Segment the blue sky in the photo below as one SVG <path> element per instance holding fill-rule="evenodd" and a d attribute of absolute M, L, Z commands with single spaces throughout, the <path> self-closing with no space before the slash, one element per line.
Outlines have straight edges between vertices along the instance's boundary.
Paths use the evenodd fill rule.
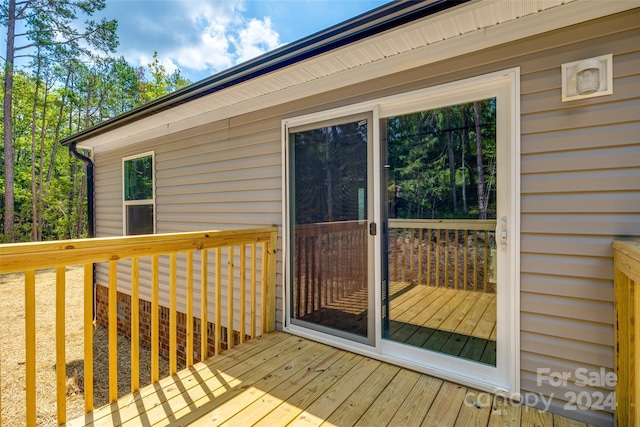
<path fill-rule="evenodd" d="M 120 42 L 117 54 L 123 56 L 133 65 L 148 65 L 155 50 L 159 58 L 168 71 L 179 69 L 185 77 L 194 82 L 285 44 L 292 42 L 385 4 L 390 0 L 107 0 L 107 7 L 96 16 L 119 20 L 118 34 Z"/>

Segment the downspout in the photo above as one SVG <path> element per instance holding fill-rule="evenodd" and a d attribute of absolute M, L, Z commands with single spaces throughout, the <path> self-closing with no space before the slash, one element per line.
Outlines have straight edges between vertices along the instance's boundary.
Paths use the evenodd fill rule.
<path fill-rule="evenodd" d="M 94 165 L 92 160 L 88 157 L 78 152 L 76 146 L 78 142 L 74 142 L 68 147 L 73 156 L 80 160 L 86 165 L 87 169 L 87 213 L 88 217 L 87 234 L 89 238 L 95 238 L 95 217 L 94 213 L 95 209 L 94 172 Z M 96 309 L 95 305 L 96 275 L 96 264 L 93 262 L 92 271 L 92 307 L 92 318 L 95 322 Z"/>
<path fill-rule="evenodd" d="M 94 196 L 94 165 L 91 159 L 77 151 L 77 147 L 76 146 L 78 142 L 73 142 L 69 147 L 70 151 L 75 157 L 83 162 L 87 167 L 87 211 L 88 217 L 87 232 L 88 238 L 94 238 L 95 234 L 94 209 L 95 211 Z"/>

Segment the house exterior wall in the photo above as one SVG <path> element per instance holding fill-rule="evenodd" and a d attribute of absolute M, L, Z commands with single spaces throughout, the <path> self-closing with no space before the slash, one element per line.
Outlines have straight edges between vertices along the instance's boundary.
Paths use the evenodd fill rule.
<path fill-rule="evenodd" d="M 617 237 L 640 237 L 640 76 L 640 53 L 635 46 L 640 38 L 637 22 L 639 15 L 636 11 L 563 31 L 557 33 L 576 34 L 576 41 L 533 55 L 522 64 L 521 168 L 521 386 L 523 390 L 557 396 L 552 409 L 572 417 L 570 400 L 584 394 L 594 403 L 599 392 L 606 397 L 613 390 L 600 379 L 600 386 L 586 387 L 575 384 L 578 368 L 598 372 L 602 366 L 608 371 L 613 369 L 614 352 L 612 240 Z M 560 98 L 559 77 L 552 65 L 595 56 L 603 53 L 614 53 L 614 92 L 613 96 L 563 103 Z M 550 368 L 551 372 L 568 373 L 572 376 L 565 387 L 553 388 L 547 380 L 538 386 L 538 367 Z M 599 424 L 611 423 L 610 413 L 594 412 L 586 421 Z M 589 31 L 604 33 L 599 39 L 589 39 Z M 625 30 L 625 22 L 636 29 Z"/>
<path fill-rule="evenodd" d="M 257 128 L 258 137 L 242 130 L 229 132 L 229 120 L 223 120 L 184 133 L 178 138 L 157 139 L 122 150 L 112 151 L 96 155 L 94 159 L 96 174 L 96 228 L 98 236 L 118 236 L 123 234 L 122 189 L 122 158 L 150 151 L 155 152 L 156 233 L 172 233 L 196 230 L 213 230 L 262 227 L 281 223 L 281 178 L 279 130 L 273 132 L 273 142 L 265 143 L 263 137 L 270 135 Z M 149 259 L 140 259 L 140 295 L 142 299 L 151 300 Z M 169 269 L 166 257 L 160 257 L 161 283 L 159 301 L 161 305 L 169 306 L 169 293 L 166 285 Z M 118 269 L 118 290 L 129 294 L 130 272 L 127 261 L 122 261 Z M 108 265 L 98 265 L 96 283 L 108 285 Z M 199 280 L 193 281 L 196 288 L 194 298 L 194 316 L 200 317 Z M 184 254 L 178 254 L 179 281 L 184 277 L 185 264 Z M 179 292 L 177 296 L 178 310 L 185 312 L 186 303 L 184 295 Z M 194 277 L 199 278 L 200 257 L 197 252 L 194 256 Z M 209 267 L 209 283 L 215 283 L 214 269 Z M 214 301 L 214 286 L 209 286 L 209 301 Z M 236 295 L 236 325 L 239 317 L 239 297 Z M 262 266 L 258 261 L 256 276 L 261 278 Z M 227 265 L 226 253 L 222 253 L 222 264 Z M 222 324 L 226 325 L 226 309 L 222 315 Z M 239 265 L 239 251 L 237 251 L 235 265 Z M 214 311 L 209 311 L 209 319 L 214 319 Z M 282 293 L 280 277 L 277 292 Z M 226 281 L 226 267 L 221 278 Z M 257 324 L 262 323 L 258 311 Z M 223 302 L 227 295 L 223 290 Z M 258 258 L 262 251 L 258 248 Z M 261 296 L 259 288 L 257 298 Z"/>
<path fill-rule="evenodd" d="M 156 156 L 157 229 L 158 233 L 275 225 L 282 226 L 281 123 L 282 119 L 427 87 L 513 67 L 521 67 L 521 384 L 525 403 L 542 403 L 538 396 L 554 396 L 551 411 L 598 425 L 612 424 L 611 410 L 572 411 L 571 398 L 585 392 L 594 405 L 600 392 L 605 398 L 613 389 L 609 386 L 580 386 L 575 383 L 576 370 L 583 368 L 596 372 L 613 370 L 614 356 L 612 239 L 640 236 L 640 9 L 634 10 L 380 78 L 263 110 L 218 121 L 168 137 L 160 138 L 96 156 L 96 216 L 98 236 L 122 235 L 122 201 L 121 158 L 154 149 Z M 613 53 L 614 95 L 561 103 L 561 63 Z M 566 384 L 555 387 L 537 375 L 537 368 L 571 375 Z M 283 295 L 281 258 L 278 262 L 277 295 Z M 282 319 L 283 300 L 277 299 L 277 320 Z M 106 270 L 99 269 L 98 282 L 107 283 Z"/>

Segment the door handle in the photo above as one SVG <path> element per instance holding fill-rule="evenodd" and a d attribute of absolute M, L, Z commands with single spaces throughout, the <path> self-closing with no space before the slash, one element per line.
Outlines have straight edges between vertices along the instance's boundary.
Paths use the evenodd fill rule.
<path fill-rule="evenodd" d="M 373 236 L 377 235 L 377 224 L 374 222 L 373 222 L 369 224 L 369 233 L 372 237 Z"/>
<path fill-rule="evenodd" d="M 500 219 L 499 229 L 499 233 L 495 233 L 500 236 L 500 247 L 502 248 L 506 248 L 507 246 L 508 238 L 507 219 L 506 215 Z"/>

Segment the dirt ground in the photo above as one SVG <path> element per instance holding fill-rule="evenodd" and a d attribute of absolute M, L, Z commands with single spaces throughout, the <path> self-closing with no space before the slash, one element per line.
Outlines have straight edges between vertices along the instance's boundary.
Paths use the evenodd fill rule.
<path fill-rule="evenodd" d="M 0 277 L 0 369 L 2 418 L 0 423 L 5 426 L 21 426 L 25 424 L 25 361 L 24 274 L 7 274 Z M 56 426 L 55 329 L 55 270 L 46 270 L 36 273 L 36 304 L 37 426 Z M 66 330 L 67 421 L 84 414 L 83 296 L 83 270 L 81 266 L 73 266 L 66 269 L 66 302 L 65 306 Z M 94 330 L 94 403 L 96 408 L 108 404 L 108 335 L 105 327 Z M 130 341 L 122 337 L 118 337 L 118 388 L 120 396 L 130 392 Z M 150 351 L 140 347 L 140 385 L 144 386 L 150 382 Z M 168 360 L 160 358 L 160 378 L 168 374 Z"/>

